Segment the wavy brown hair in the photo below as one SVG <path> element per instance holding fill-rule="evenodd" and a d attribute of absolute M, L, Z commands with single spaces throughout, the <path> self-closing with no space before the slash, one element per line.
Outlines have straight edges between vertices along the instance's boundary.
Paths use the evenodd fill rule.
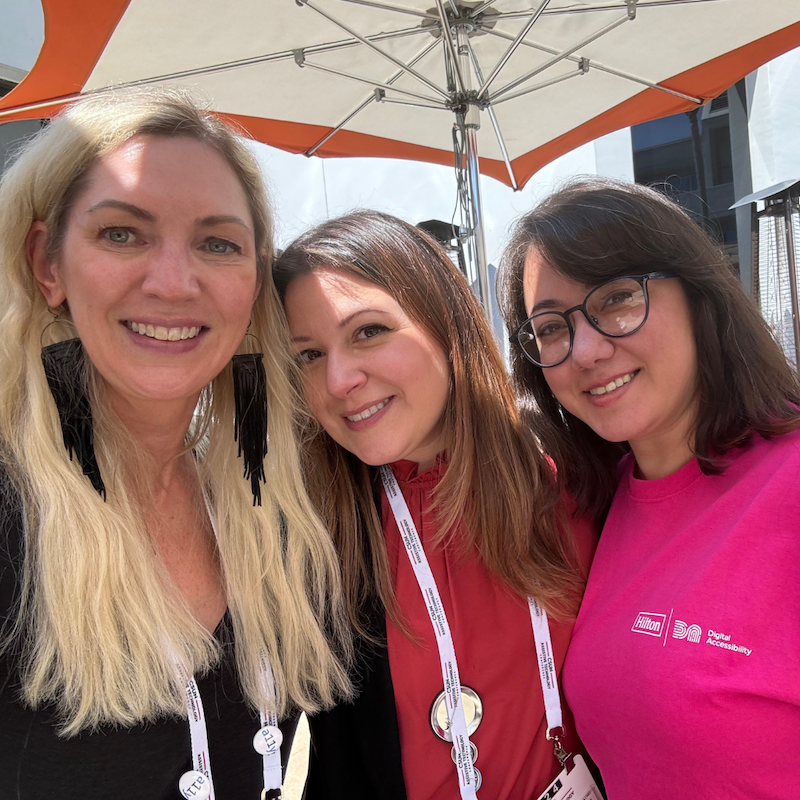
<path fill-rule="evenodd" d="M 748 443 L 755 432 L 766 438 L 800 427 L 800 390 L 797 375 L 772 337 L 768 327 L 715 243 L 685 212 L 659 192 L 642 186 L 600 178 L 583 178 L 567 184 L 518 221 L 500 264 L 500 304 L 509 330 L 514 331 L 528 316 L 522 293 L 525 259 L 532 246 L 557 273 L 588 287 L 616 277 L 639 275 L 655 270 L 674 270 L 688 299 L 698 358 L 697 394 L 699 410 L 693 433 L 693 451 L 704 474 L 720 474 L 725 470 L 724 453 Z M 607 511 L 616 488 L 616 466 L 628 445 L 606 441 L 560 405 L 547 384 L 542 370 L 527 360 L 517 346 L 512 346 L 512 365 L 516 385 L 527 401 L 536 429 L 557 466 L 558 473 L 582 511 L 601 516 Z"/>
<path fill-rule="evenodd" d="M 450 447 L 447 471 L 436 489 L 435 502 L 443 540 L 463 518 L 467 538 L 456 545 L 477 550 L 490 572 L 519 596 L 535 596 L 553 615 L 563 617 L 575 612 L 583 587 L 570 538 L 563 534 L 566 520 L 550 466 L 529 427 L 522 422 L 500 353 L 482 308 L 467 283 L 437 243 L 424 232 L 390 215 L 364 210 L 327 222 L 299 238 L 284 251 L 272 270 L 282 300 L 292 279 L 322 268 L 336 270 L 381 287 L 395 299 L 406 314 L 442 347 L 452 363 L 451 390 L 443 418 Z M 377 596 L 397 624 L 403 627 L 396 604 L 377 504 L 377 472 L 340 446 L 312 419 L 306 427 L 305 469 L 309 492 L 330 527 L 341 561 L 353 624 L 363 632 L 363 605 Z"/>

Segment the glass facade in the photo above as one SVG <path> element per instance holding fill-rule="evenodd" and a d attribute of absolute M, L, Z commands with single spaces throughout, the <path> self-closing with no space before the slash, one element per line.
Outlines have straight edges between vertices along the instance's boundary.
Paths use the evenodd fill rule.
<path fill-rule="evenodd" d="M 634 177 L 637 182 L 662 190 L 694 216 L 722 245 L 733 266 L 738 269 L 739 259 L 735 212 L 728 210 L 735 201 L 733 164 L 727 92 L 699 109 L 648 122 L 632 127 Z"/>

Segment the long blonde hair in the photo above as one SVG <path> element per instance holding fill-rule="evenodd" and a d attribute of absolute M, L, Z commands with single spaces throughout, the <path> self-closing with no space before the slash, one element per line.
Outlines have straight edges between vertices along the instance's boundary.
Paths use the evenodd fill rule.
<path fill-rule="evenodd" d="M 503 362 L 484 312 L 465 280 L 437 243 L 420 230 L 392 216 L 364 210 L 330 221 L 303 235 L 285 250 L 273 267 L 273 276 L 282 300 L 291 281 L 298 276 L 326 267 L 378 285 L 392 296 L 406 313 L 442 347 L 452 363 L 452 383 L 443 418 L 450 446 L 447 471 L 437 487 L 434 501 L 439 515 L 441 540 L 447 538 L 461 519 L 467 534 L 457 545 L 476 549 L 489 571 L 513 591 L 524 597 L 534 595 L 555 617 L 568 617 L 576 611 L 585 581 L 576 566 L 575 551 L 565 529 L 567 521 L 552 470 L 529 427 L 521 419 Z M 334 536 L 341 559 L 351 621 L 365 634 L 364 608 L 377 596 L 395 622 L 405 631 L 401 610 L 397 607 L 381 526 L 375 504 L 375 472 L 334 442 L 319 424 L 306 423 L 308 443 L 303 452 L 309 490 Z"/>
<path fill-rule="evenodd" d="M 93 164 L 136 135 L 187 136 L 209 145 L 226 160 L 243 186 L 252 214 L 262 283 L 253 308 L 250 330 L 263 345 L 269 397 L 269 447 L 261 507 L 255 507 L 234 442 L 232 377 L 229 365 L 203 392 L 185 447 L 196 452 L 198 468 L 215 517 L 221 571 L 235 640 L 237 668 L 243 692 L 254 707 L 276 707 L 281 714 L 291 705 L 313 712 L 351 693 L 346 673 L 349 637 L 334 548 L 304 490 L 294 432 L 296 399 L 288 374 L 290 355 L 279 303 L 267 274 L 273 256 L 271 218 L 261 177 L 253 157 L 228 126 L 177 91 L 118 91 L 85 99 L 68 108 L 28 144 L 0 185 L 0 456 L 24 508 L 25 551 L 22 597 L 13 641 L 21 643 L 23 691 L 29 704 L 57 703 L 67 736 L 108 723 L 127 725 L 185 711 L 185 696 L 173 666 L 173 653 L 194 673 L 211 669 L 220 655 L 217 641 L 194 619 L 157 556 L 144 519 L 147 497 L 139 481 L 144 455 L 105 401 L 103 381 L 87 358 L 87 379 L 95 421 L 95 450 L 109 496 L 105 503 L 65 451 L 56 409 L 48 388 L 40 359 L 41 336 L 51 318 L 25 256 L 25 238 L 33 220 L 44 220 L 49 232 L 48 249 L 58 257 L 69 210 Z M 277 698 L 269 698 L 259 678 L 262 654 L 267 653 L 275 676 Z"/>

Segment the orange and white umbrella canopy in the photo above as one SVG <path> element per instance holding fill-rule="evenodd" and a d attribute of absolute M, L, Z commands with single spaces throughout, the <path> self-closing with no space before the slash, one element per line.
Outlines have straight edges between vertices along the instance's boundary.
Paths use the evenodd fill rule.
<path fill-rule="evenodd" d="M 45 41 L 35 67 L 16 89 L 0 100 L 0 121 L 48 116 L 79 95 L 114 86 L 168 82 L 196 89 L 216 111 L 237 120 L 255 139 L 289 151 L 327 156 L 384 156 L 453 164 L 453 111 L 472 112 L 482 173 L 519 187 L 543 165 L 583 143 L 621 127 L 692 108 L 713 97 L 764 62 L 800 44 L 800 0 L 468 0 L 200 0 L 43 0 Z"/>

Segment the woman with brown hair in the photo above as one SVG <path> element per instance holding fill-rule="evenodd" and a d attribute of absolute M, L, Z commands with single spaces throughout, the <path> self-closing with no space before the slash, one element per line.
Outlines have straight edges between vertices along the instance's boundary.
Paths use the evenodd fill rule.
<path fill-rule="evenodd" d="M 474 797 L 476 789 L 497 800 L 538 797 L 562 769 L 546 736 L 549 727 L 559 755 L 575 746 L 567 711 L 562 724 L 546 713 L 536 658 L 540 637 L 549 702 L 561 708 L 556 685 L 594 541 L 589 526 L 574 522 L 562 504 L 550 465 L 518 413 L 498 349 L 481 308 L 464 279 L 437 244 L 421 231 L 389 215 L 361 211 L 324 224 L 295 241 L 276 262 L 273 272 L 300 367 L 302 387 L 311 412 L 306 431 L 305 471 L 312 498 L 329 526 L 341 560 L 352 623 L 362 635 L 361 695 L 357 701 L 311 718 L 312 756 L 307 798 L 395 798 Z M 574 523 L 577 545 L 567 530 Z"/>
<path fill-rule="evenodd" d="M 565 692 L 575 714 L 578 731 L 600 770 L 610 797 L 628 800 L 636 797 L 693 798 L 700 787 L 718 797 L 785 798 L 800 771 L 800 696 L 795 655 L 800 637 L 797 566 L 800 561 L 800 388 L 797 377 L 715 244 L 680 208 L 652 189 L 594 178 L 569 184 L 519 221 L 503 261 L 503 308 L 512 338 L 515 381 L 540 412 L 536 426 L 565 486 L 585 514 L 607 515 L 564 671 Z"/>

